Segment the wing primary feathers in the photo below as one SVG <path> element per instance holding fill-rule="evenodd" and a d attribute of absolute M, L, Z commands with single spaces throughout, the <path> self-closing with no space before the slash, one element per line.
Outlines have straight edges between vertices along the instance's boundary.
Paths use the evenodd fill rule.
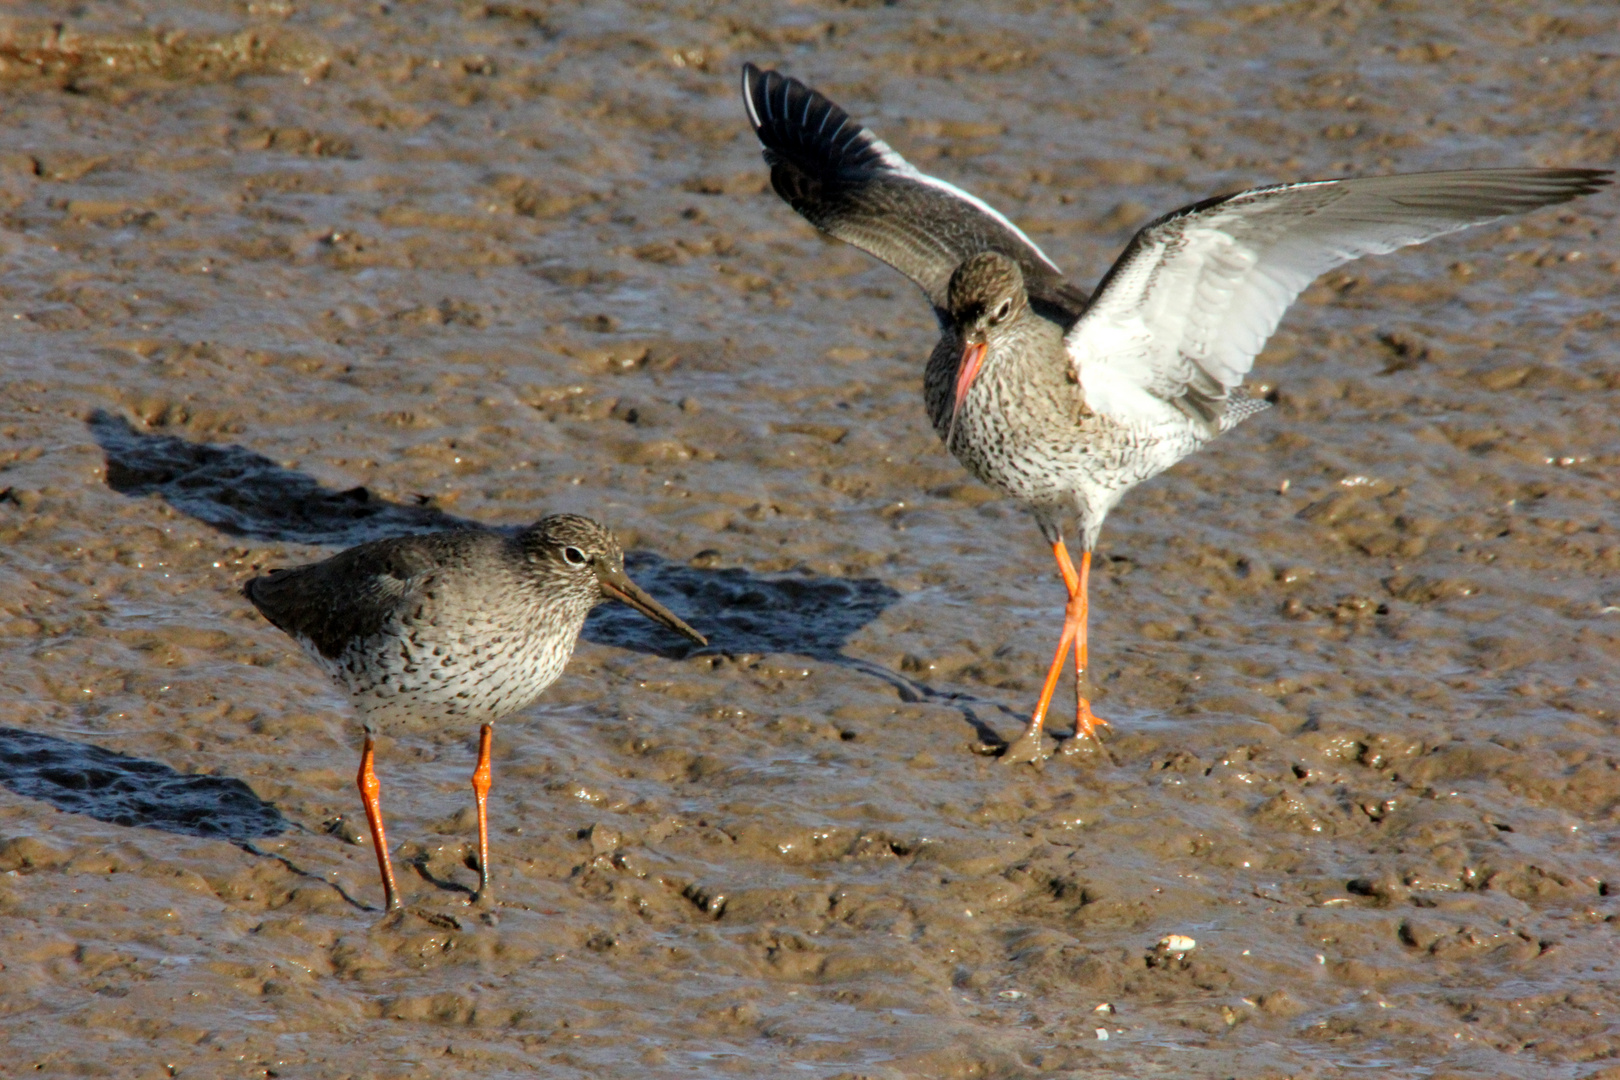
<path fill-rule="evenodd" d="M 1501 218 L 1591 194 L 1610 183 L 1608 170 L 1519 168 L 1428 173 L 1276 185 L 1204 200 L 1162 216 L 1140 230 L 1105 276 L 1091 302 L 1066 337 L 1069 355 L 1092 407 L 1125 423 L 1154 422 L 1171 406 L 1197 421 L 1209 436 L 1242 418 L 1228 411 L 1229 391 L 1242 383 L 1257 354 L 1299 292 L 1324 271 L 1363 256 L 1384 253 Z"/>
<path fill-rule="evenodd" d="M 776 192 L 813 225 L 864 250 L 901 271 L 921 287 L 937 311 L 945 307 L 945 288 L 954 269 L 973 254 L 995 250 L 1019 262 L 1030 288 L 1032 300 L 1055 312 L 1065 327 L 1078 316 L 1081 303 L 1050 259 L 1008 219 L 974 196 L 942 180 L 923 174 L 834 102 L 797 80 L 745 63 L 742 87 L 749 119 L 761 143 Z"/>

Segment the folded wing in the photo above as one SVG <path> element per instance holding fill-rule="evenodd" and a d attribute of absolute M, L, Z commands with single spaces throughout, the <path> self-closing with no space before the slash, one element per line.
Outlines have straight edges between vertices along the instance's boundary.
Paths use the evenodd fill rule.
<path fill-rule="evenodd" d="M 1086 294 L 1064 283 L 1061 272 L 1021 230 L 983 201 L 945 181 L 925 175 L 824 96 L 795 79 L 748 64 L 743 69 L 742 90 L 750 121 L 761 143 L 776 192 L 813 225 L 891 265 L 919 285 L 937 310 L 945 309 L 947 284 L 957 265 L 973 254 L 993 250 L 1017 261 L 1023 271 L 1033 301 L 1068 307 L 1071 322 Z"/>
<path fill-rule="evenodd" d="M 1304 183 L 1261 188 L 1188 206 L 1142 228 L 1107 275 L 1065 340 L 1090 408 L 1126 424 L 1162 421 L 1167 405 L 1180 410 L 1212 435 L 1221 429 L 1231 390 L 1238 387 L 1289 305 L 1310 282 L 1327 270 L 1366 255 L 1385 253 L 1502 217 L 1586 195 L 1609 183 L 1605 169 L 1501 169 L 1446 172 Z"/>
<path fill-rule="evenodd" d="M 439 566 L 440 550 L 459 536 L 456 532 L 375 541 L 344 551 L 322 562 L 286 569 L 276 569 L 245 582 L 243 592 L 271 624 L 312 647 L 325 659 L 338 659 L 350 644 L 379 633 Z"/>

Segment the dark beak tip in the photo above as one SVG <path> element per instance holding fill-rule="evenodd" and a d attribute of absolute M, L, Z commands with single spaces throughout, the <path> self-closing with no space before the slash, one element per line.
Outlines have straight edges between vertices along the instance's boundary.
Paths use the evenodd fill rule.
<path fill-rule="evenodd" d="M 677 617 L 678 624 L 669 627 L 699 647 L 705 647 L 709 644 L 707 637 Z"/>
<path fill-rule="evenodd" d="M 623 577 L 622 582 L 602 579 L 604 594 L 609 598 L 626 604 L 650 619 L 678 633 L 701 646 L 707 646 L 708 640 L 673 613 L 669 611 L 627 577 Z"/>

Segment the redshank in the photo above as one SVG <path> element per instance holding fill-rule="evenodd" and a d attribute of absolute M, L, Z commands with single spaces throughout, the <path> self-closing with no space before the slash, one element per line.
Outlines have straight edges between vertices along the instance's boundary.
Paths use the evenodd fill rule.
<path fill-rule="evenodd" d="M 364 543 L 316 564 L 276 570 L 245 583 L 244 594 L 270 622 L 291 636 L 351 695 L 366 727 L 358 780 L 389 910 L 400 908 L 399 892 L 388 852 L 374 763 L 374 730 L 386 727 L 439 727 L 461 722 L 481 724 L 478 758 L 472 777 L 478 829 L 479 900 L 490 893 L 487 811 L 493 722 L 530 704 L 560 675 L 575 646 L 588 611 L 604 600 L 618 600 L 702 646 L 707 640 L 631 581 L 624 571 L 622 548 L 610 529 L 579 515 L 548 516 L 514 537 L 474 528 Z"/>
<path fill-rule="evenodd" d="M 1267 406 L 1242 388 L 1243 378 L 1293 299 L 1319 274 L 1344 263 L 1587 194 L 1606 184 L 1607 170 L 1512 168 L 1319 181 L 1264 187 L 1194 203 L 1143 226 L 1089 298 L 1009 219 L 966 191 L 922 173 L 827 98 L 797 80 L 747 64 L 743 70 L 743 97 L 777 193 L 812 224 L 884 261 L 916 282 L 934 308 L 942 332 L 925 368 L 924 395 L 931 422 L 948 450 L 978 479 L 1028 505 L 1053 552 L 1068 593 L 1063 629 L 1031 720 L 1003 760 L 1028 762 L 1046 756 L 1042 727 L 1069 650 L 1074 650 L 1077 682 L 1076 741 L 1106 724 L 1093 713 L 1081 683 L 1088 665 L 1087 592 L 1091 556 L 1105 517 L 1125 493 Z M 1081 556 L 1077 569 L 1064 544 L 1065 526 L 1077 521 Z"/>

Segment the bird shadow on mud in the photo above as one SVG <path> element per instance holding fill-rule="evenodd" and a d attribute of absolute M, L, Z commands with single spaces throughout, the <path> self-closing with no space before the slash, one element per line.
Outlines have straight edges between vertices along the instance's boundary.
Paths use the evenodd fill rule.
<path fill-rule="evenodd" d="M 703 568 L 639 549 L 626 554 L 627 569 L 646 588 L 708 636 L 709 646 L 698 650 L 618 604 L 598 607 L 587 621 L 583 635 L 591 642 L 675 659 L 702 651 L 730 655 L 781 653 L 800 655 L 860 672 L 889 684 L 905 703 L 936 702 L 959 711 L 985 745 L 1004 745 L 1004 741 L 978 713 L 982 708 L 1013 715 L 1006 707 L 959 693 L 938 690 L 874 662 L 843 654 L 854 635 L 900 599 L 899 592 L 876 578 L 838 578 L 805 571 L 766 575 L 739 568 Z M 362 486 L 338 492 L 243 446 L 193 442 L 178 436 L 145 432 L 120 415 L 98 408 L 86 423 L 105 454 L 108 487 L 132 497 L 158 496 L 176 510 L 230 535 L 258 540 L 345 547 L 376 539 L 480 524 L 425 505 L 405 505 L 378 498 Z"/>
<path fill-rule="evenodd" d="M 178 835 L 229 841 L 255 857 L 275 859 L 293 873 L 333 889 L 353 907 L 366 908 L 338 885 L 301 867 L 282 854 L 260 850 L 252 841 L 279 836 L 298 826 L 286 819 L 275 805 L 260 799 L 246 782 L 233 777 L 181 773 L 160 762 L 138 758 L 90 744 L 23 729 L 0 727 L 0 785 L 21 797 L 43 801 L 62 812 L 80 814 L 105 823 L 131 828 L 147 828 Z"/>
<path fill-rule="evenodd" d="M 691 614 L 687 618 L 710 638 L 707 649 L 691 649 L 676 645 L 680 653 L 717 653 L 730 656 L 773 653 L 799 655 L 864 674 L 887 683 L 904 703 L 938 703 L 959 711 L 985 746 L 1005 745 L 1003 739 L 977 712 L 986 708 L 1014 714 L 999 705 L 954 692 L 939 690 L 875 662 L 843 653 L 853 636 L 901 598 L 901 594 L 877 578 L 834 578 L 805 571 L 763 575 L 739 568 L 701 569 L 645 551 L 627 555 L 627 568 L 638 582 L 662 599 L 683 598 L 671 606 Z M 663 654 L 667 634 L 634 612 L 617 604 L 598 607 L 587 623 L 584 636 L 597 643 Z"/>
<path fill-rule="evenodd" d="M 181 773 L 159 762 L 137 758 L 96 746 L 28 730 L 0 727 L 0 785 L 21 796 L 46 802 L 62 812 L 82 814 L 102 822 L 130 827 L 144 827 L 187 836 L 245 841 L 282 834 L 290 825 L 274 805 L 261 800 L 242 779 Z"/>
<path fill-rule="evenodd" d="M 362 486 L 340 491 L 324 488 L 317 480 L 240 446 L 192 442 L 180 437 L 143 432 L 122 416 L 97 408 L 86 423 L 105 456 L 107 485 L 115 491 L 135 498 L 156 495 L 178 511 L 230 535 L 257 540 L 346 547 L 371 540 L 475 524 L 425 505 L 401 505 L 377 498 Z"/>

